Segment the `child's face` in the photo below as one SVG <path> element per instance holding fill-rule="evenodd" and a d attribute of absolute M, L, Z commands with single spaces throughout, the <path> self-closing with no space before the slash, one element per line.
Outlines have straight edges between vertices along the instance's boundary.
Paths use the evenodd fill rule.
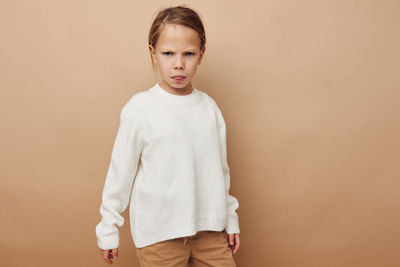
<path fill-rule="evenodd" d="M 200 39 L 196 31 L 190 28 L 181 25 L 167 24 L 163 29 L 160 35 L 155 49 L 149 44 L 149 48 L 153 61 L 157 65 L 163 80 L 162 84 L 173 89 L 190 90 L 192 86 L 191 81 L 195 74 L 198 66 L 201 62 L 205 50 L 205 46 L 200 52 Z M 184 76 L 185 78 L 181 80 L 174 79 L 173 76 Z"/>

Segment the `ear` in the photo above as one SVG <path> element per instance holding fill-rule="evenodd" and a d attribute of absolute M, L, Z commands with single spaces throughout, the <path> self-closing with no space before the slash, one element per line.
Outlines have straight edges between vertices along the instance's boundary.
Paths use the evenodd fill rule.
<path fill-rule="evenodd" d="M 201 51 L 200 50 L 200 55 L 198 65 L 200 65 L 204 54 L 206 49 L 206 47 L 205 45 Z"/>
<path fill-rule="evenodd" d="M 148 45 L 149 51 L 154 64 L 157 64 L 157 60 L 155 55 L 155 51 L 156 52 L 154 47 L 152 45 Z"/>

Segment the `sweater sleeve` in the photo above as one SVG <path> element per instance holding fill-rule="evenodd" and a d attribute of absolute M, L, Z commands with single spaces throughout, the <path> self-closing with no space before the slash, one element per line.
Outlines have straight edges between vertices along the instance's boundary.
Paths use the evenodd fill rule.
<path fill-rule="evenodd" d="M 218 131 L 219 135 L 220 147 L 222 154 L 222 162 L 224 177 L 226 194 L 226 198 L 228 209 L 228 213 L 226 232 L 229 234 L 240 233 L 238 215 L 236 211 L 239 207 L 239 203 L 237 199 L 229 193 L 230 187 L 230 170 L 227 159 L 226 130 L 226 125 L 221 111 L 217 105 L 218 123 Z"/>
<path fill-rule="evenodd" d="M 138 116 L 127 115 L 125 109 L 122 109 L 120 116 L 120 123 L 116 138 L 114 142 L 111 158 L 102 193 L 102 201 L 100 207 L 101 220 L 96 226 L 97 243 L 99 248 L 104 249 L 111 249 L 119 247 L 119 232 L 117 226 L 120 227 L 124 224 L 124 218 L 120 215 L 128 206 L 132 189 L 138 166 L 142 149 L 142 142 L 140 139 L 140 124 Z"/>

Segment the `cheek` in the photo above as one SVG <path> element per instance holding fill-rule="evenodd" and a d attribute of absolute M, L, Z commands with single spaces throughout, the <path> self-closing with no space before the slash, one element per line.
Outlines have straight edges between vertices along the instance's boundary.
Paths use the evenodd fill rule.
<path fill-rule="evenodd" d="M 190 62 L 190 69 L 194 70 L 198 67 L 199 61 L 197 60 L 192 61 L 194 62 Z"/>
<path fill-rule="evenodd" d="M 164 59 L 159 59 L 159 60 L 158 62 L 161 69 L 165 69 L 169 68 L 169 64 L 170 64 L 168 60 Z"/>
<path fill-rule="evenodd" d="M 196 67 L 199 61 L 199 59 L 197 58 L 193 58 L 187 61 L 187 65 L 192 67 Z"/>

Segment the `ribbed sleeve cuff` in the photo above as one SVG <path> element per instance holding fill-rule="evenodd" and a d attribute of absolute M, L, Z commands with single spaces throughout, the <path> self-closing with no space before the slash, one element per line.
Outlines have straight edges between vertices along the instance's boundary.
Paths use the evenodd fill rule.
<path fill-rule="evenodd" d="M 231 216 L 233 215 L 229 216 L 228 217 L 226 229 L 226 232 L 229 234 L 240 233 L 239 225 L 238 216 Z"/>
<path fill-rule="evenodd" d="M 119 246 L 119 235 L 117 234 L 108 236 L 105 237 L 97 238 L 97 243 L 99 248 L 104 249 L 102 250 L 118 248 Z"/>

